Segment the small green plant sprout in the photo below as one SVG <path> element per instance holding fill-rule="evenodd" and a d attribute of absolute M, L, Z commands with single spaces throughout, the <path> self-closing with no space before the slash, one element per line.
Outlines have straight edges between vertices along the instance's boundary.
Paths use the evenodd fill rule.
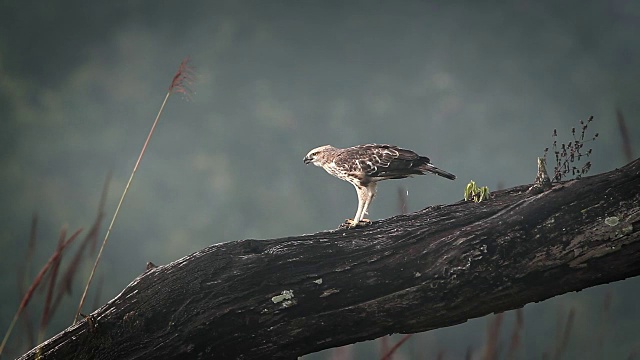
<path fill-rule="evenodd" d="M 482 187 L 478 187 L 472 179 L 468 184 L 465 189 L 464 196 L 465 201 L 473 200 L 475 202 L 480 202 L 486 200 L 490 198 L 490 192 L 487 186 Z"/>
<path fill-rule="evenodd" d="M 566 143 L 562 143 L 558 146 L 557 138 L 558 134 L 556 129 L 553 130 L 553 138 L 552 151 L 555 156 L 554 174 L 550 181 L 557 182 L 570 175 L 577 179 L 588 172 L 591 167 L 591 162 L 588 161 L 582 165 L 581 160 L 590 156 L 592 149 L 584 149 L 584 144 L 597 139 L 598 133 L 589 139 L 585 140 L 586 132 L 588 128 L 588 124 L 594 119 L 591 115 L 586 122 L 580 119 L 581 135 L 576 135 L 576 128 L 574 127 L 571 129 L 573 140 Z M 545 148 L 544 153 L 544 160 L 545 159 L 550 148 Z"/>

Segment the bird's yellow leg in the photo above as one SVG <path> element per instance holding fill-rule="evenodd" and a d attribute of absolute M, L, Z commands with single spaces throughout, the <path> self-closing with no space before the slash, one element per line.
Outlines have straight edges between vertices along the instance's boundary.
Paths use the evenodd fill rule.
<path fill-rule="evenodd" d="M 354 184 L 358 197 L 358 208 L 356 213 L 353 219 L 346 219 L 344 223 L 339 228 L 353 228 L 359 226 L 365 226 L 371 224 L 371 221 L 367 219 L 363 219 L 369 204 L 372 198 L 372 190 L 375 191 L 375 186 L 371 189 Z"/>
<path fill-rule="evenodd" d="M 376 192 L 376 183 L 372 181 L 367 187 L 364 192 L 363 197 L 364 203 L 362 207 L 362 211 L 358 222 L 355 226 L 365 226 L 371 224 L 371 220 L 363 218 L 368 213 L 368 209 L 371 202 L 375 196 Z"/>
<path fill-rule="evenodd" d="M 366 193 L 366 188 L 355 186 L 356 188 L 358 199 L 358 208 L 356 213 L 354 217 L 351 221 L 354 225 L 353 226 L 357 225 L 359 222 L 364 216 L 365 199 Z"/>

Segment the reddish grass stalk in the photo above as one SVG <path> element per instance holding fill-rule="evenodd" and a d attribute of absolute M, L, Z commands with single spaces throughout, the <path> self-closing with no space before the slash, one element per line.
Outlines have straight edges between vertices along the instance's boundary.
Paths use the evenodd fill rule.
<path fill-rule="evenodd" d="M 487 360 L 496 359 L 498 354 L 497 347 L 499 336 L 500 330 L 502 323 L 504 313 L 496 314 L 494 318 L 490 320 L 490 323 L 488 324 L 487 335 L 484 354 L 482 358 L 483 360 Z"/>
<path fill-rule="evenodd" d="M 22 296 L 24 292 L 24 288 L 27 284 L 27 282 L 30 277 L 30 273 L 31 264 L 35 251 L 35 247 L 37 236 L 37 228 L 38 218 L 35 212 L 32 216 L 29 239 L 27 249 L 26 259 L 24 263 L 22 271 L 20 272 L 19 281 L 18 280 L 20 295 Z"/>
<path fill-rule="evenodd" d="M 330 360 L 351 360 L 353 357 L 352 352 L 353 348 L 352 345 L 345 345 L 334 349 L 331 353 L 330 358 Z"/>
<path fill-rule="evenodd" d="M 515 311 L 516 318 L 515 321 L 515 325 L 512 334 L 506 358 L 508 360 L 517 358 L 517 354 L 519 349 L 521 345 L 521 335 L 524 325 L 524 317 L 523 310 L 524 309 L 520 308 Z"/>
<path fill-rule="evenodd" d="M 28 243 L 26 258 L 18 279 L 19 296 L 22 297 L 25 293 L 25 287 L 27 286 L 30 275 L 30 271 L 34 252 L 35 254 L 35 249 L 37 237 L 37 230 L 38 216 L 34 213 L 32 216 L 30 231 L 30 235 Z M 35 346 L 34 330 L 34 326 L 27 309 L 25 309 L 21 317 L 22 320 L 26 329 L 28 345 L 31 348 Z"/>
<path fill-rule="evenodd" d="M 571 335 L 574 320 L 575 316 L 575 309 L 573 306 L 570 310 L 563 328 L 562 334 L 557 334 L 560 336 L 556 345 L 553 358 L 555 360 L 561 359 L 568 345 Z"/>
<path fill-rule="evenodd" d="M 380 346 L 380 353 L 384 355 L 385 354 L 388 352 L 389 348 L 389 337 L 390 336 L 386 335 L 379 338 Z M 390 360 L 393 358 L 391 356 Z"/>
<path fill-rule="evenodd" d="M 467 349 L 465 356 L 465 360 L 472 360 L 473 352 L 473 350 L 471 346 L 468 346 Z"/>
<path fill-rule="evenodd" d="M 88 234 L 87 237 L 91 239 L 91 249 L 90 251 L 92 255 L 95 254 L 97 241 L 98 237 L 99 229 L 105 214 L 104 210 L 107 196 L 112 176 L 112 171 L 109 171 L 107 175 L 102 189 L 98 207 L 98 212 L 94 221 L 93 225 Z"/>
<path fill-rule="evenodd" d="M 611 305 L 612 305 L 613 294 L 611 290 L 606 292 L 604 299 L 600 321 L 600 325 L 598 329 L 597 336 L 595 344 L 595 354 L 601 358 L 604 358 L 602 357 L 606 335 L 609 333 L 609 322 Z"/>
<path fill-rule="evenodd" d="M 46 297 L 39 330 L 38 339 L 38 343 L 41 343 L 43 341 L 45 333 L 49 323 L 50 317 L 52 313 L 51 310 L 52 299 L 58 272 L 62 257 L 62 253 L 60 249 L 64 242 L 66 238 L 66 227 L 61 230 L 56 252 L 61 254 L 54 261 L 52 266 L 51 273 L 49 279 L 49 283 L 47 289 L 47 293 Z"/>
<path fill-rule="evenodd" d="M 17 320 L 30 301 L 37 287 L 39 286 L 49 269 L 57 260 L 61 256 L 64 249 L 73 242 L 82 230 L 83 229 L 79 229 L 74 233 L 58 247 L 54 253 L 40 271 L 23 297 L 18 309 L 0 345 L 0 355 L 2 354 L 3 350 Z"/>
<path fill-rule="evenodd" d="M 26 335 L 27 347 L 31 348 L 35 347 L 36 343 L 35 334 L 35 330 L 33 320 L 32 322 L 31 317 L 29 309 L 24 309 L 20 318 L 24 324 Z M 20 346 L 15 346 L 18 347 Z"/>
<path fill-rule="evenodd" d="M 111 178 L 111 173 L 109 173 L 104 183 L 98 207 L 98 211 L 95 219 L 89 231 L 85 236 L 73 257 L 65 272 L 61 279 L 61 284 L 57 289 L 57 293 L 51 309 L 51 313 L 55 313 L 65 294 L 71 294 L 73 281 L 79 266 L 84 258 L 83 256 L 86 248 L 90 242 L 92 247 L 91 254 L 95 253 L 95 246 L 98 236 L 100 230 L 100 226 L 104 217 L 104 209 L 109 186 Z"/>
<path fill-rule="evenodd" d="M 119 201 L 99 251 L 88 279 L 76 312 L 73 323 L 76 323 L 81 311 L 87 295 L 89 287 L 95 274 L 98 265 L 105 247 L 107 243 L 117 216 L 130 186 L 151 138 L 154 132 L 160 117 L 171 94 L 177 92 L 189 96 L 190 92 L 189 86 L 193 83 L 194 77 L 192 69 L 189 65 L 189 58 L 187 57 L 181 63 L 178 70 L 173 78 L 170 86 L 161 105 L 156 117 L 149 132 L 127 183 Z"/>
<path fill-rule="evenodd" d="M 633 153 L 631 143 L 627 126 L 623 115 L 620 109 L 616 109 L 617 119 L 619 129 L 621 134 L 622 142 L 623 152 L 628 163 L 633 160 Z"/>
<path fill-rule="evenodd" d="M 406 334 L 385 354 L 383 356 L 380 360 L 390 360 L 395 352 L 414 334 Z"/>

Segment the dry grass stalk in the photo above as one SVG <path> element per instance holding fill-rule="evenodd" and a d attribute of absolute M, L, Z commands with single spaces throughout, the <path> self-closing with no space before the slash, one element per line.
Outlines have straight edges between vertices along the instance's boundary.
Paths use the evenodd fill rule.
<path fill-rule="evenodd" d="M 390 337 L 387 335 L 386 335 L 379 338 L 380 346 L 380 352 L 381 354 L 385 354 L 388 352 L 389 348 L 389 341 Z M 390 360 L 392 359 L 391 357 Z"/>
<path fill-rule="evenodd" d="M 575 308 L 572 307 L 570 310 L 566 320 L 564 323 L 563 330 L 558 334 L 559 336 L 558 340 L 556 344 L 553 359 L 557 360 L 561 359 L 568 345 L 571 336 L 575 315 Z"/>
<path fill-rule="evenodd" d="M 49 283 L 47 287 L 47 294 L 45 299 L 44 308 L 42 314 L 38 337 L 38 343 L 42 343 L 52 313 L 51 311 L 51 307 L 56 280 L 62 257 L 62 253 L 60 250 L 66 238 L 66 228 L 63 228 L 60 233 L 58 244 L 56 249 L 56 253 L 61 253 L 54 261 L 51 268 L 49 280 Z"/>
<path fill-rule="evenodd" d="M 41 283 L 45 275 L 51 267 L 62 255 L 62 253 L 66 247 L 70 245 L 76 238 L 82 230 L 81 228 L 74 233 L 59 246 L 37 275 L 23 297 L 16 313 L 0 345 L 0 355 L 1 355 L 5 347 L 7 341 L 19 317 L 29 303 L 35 291 Z"/>
<path fill-rule="evenodd" d="M 504 313 L 499 313 L 494 316 L 490 321 L 488 325 L 487 332 L 487 337 L 485 345 L 484 353 L 482 359 L 487 360 L 496 359 L 498 354 L 498 345 L 499 335 L 504 315 Z"/>
<path fill-rule="evenodd" d="M 616 109 L 617 120 L 619 129 L 621 134 L 623 152 L 625 156 L 627 162 L 631 162 L 634 158 L 629 134 L 624 117 L 620 109 Z"/>
<path fill-rule="evenodd" d="M 465 355 L 465 360 L 472 360 L 473 352 L 473 350 L 471 346 L 468 346 Z"/>
<path fill-rule="evenodd" d="M 330 358 L 332 360 L 349 360 L 353 358 L 352 353 L 352 349 L 353 349 L 352 345 L 347 345 L 339 347 L 333 349 L 331 353 Z"/>
<path fill-rule="evenodd" d="M 602 354 L 604 353 L 604 345 L 606 336 L 609 332 L 610 314 L 613 298 L 613 294 L 611 290 L 608 290 L 605 295 L 602 306 L 602 310 L 600 320 L 600 325 L 597 332 L 595 344 L 595 348 L 594 352 L 598 358 L 603 358 Z"/>
<path fill-rule="evenodd" d="M 140 153 L 127 183 L 119 201 L 100 248 L 93 267 L 86 284 L 74 318 L 74 324 L 76 323 L 79 315 L 85 302 L 89 287 L 91 283 L 102 255 L 102 253 L 107 243 L 116 219 L 125 197 L 132 182 L 135 174 L 144 155 L 147 147 L 154 132 L 160 117 L 171 94 L 176 93 L 181 93 L 188 97 L 191 91 L 190 86 L 194 80 L 193 71 L 189 64 L 189 58 L 185 58 L 181 63 L 178 70 L 174 76 L 171 83 L 150 130 L 144 143 Z"/>
<path fill-rule="evenodd" d="M 71 294 L 73 281 L 80 265 L 84 257 L 85 250 L 90 243 L 93 250 L 89 250 L 91 254 L 95 253 L 95 247 L 104 215 L 104 209 L 111 177 L 111 173 L 109 173 L 105 181 L 101 194 L 97 215 L 89 231 L 81 242 L 72 259 L 62 277 L 51 310 L 54 314 L 61 302 L 65 294 Z"/>
<path fill-rule="evenodd" d="M 19 271 L 18 286 L 19 296 L 22 297 L 25 295 L 25 289 L 31 276 L 30 272 L 33 256 L 35 252 L 37 237 L 37 233 L 38 215 L 33 213 L 30 229 L 30 234 L 27 249 L 26 259 Z M 29 348 L 35 347 L 34 325 L 31 319 L 28 309 L 24 309 L 21 318 L 27 333 L 27 343 Z"/>
<path fill-rule="evenodd" d="M 524 315 L 523 310 L 524 309 L 520 308 L 515 311 L 516 318 L 515 321 L 515 325 L 512 333 L 506 358 L 507 360 L 516 359 L 518 354 L 518 351 L 521 345 L 522 331 L 524 327 Z"/>
<path fill-rule="evenodd" d="M 24 292 L 24 287 L 28 285 L 28 280 L 30 277 L 30 272 L 31 264 L 35 250 L 37 235 L 37 230 L 38 218 L 37 214 L 33 214 L 31 223 L 29 240 L 28 242 L 26 258 L 21 271 L 19 271 L 19 279 L 18 283 L 21 296 Z"/>
<path fill-rule="evenodd" d="M 585 140 L 586 132 L 588 128 L 588 124 L 594 120 L 592 115 L 586 121 L 580 120 L 580 127 L 581 133 L 577 135 L 575 126 L 571 129 L 573 140 L 566 143 L 558 144 L 557 138 L 558 136 L 557 129 L 553 129 L 553 138 L 552 151 L 555 157 L 554 175 L 552 177 L 551 181 L 558 182 L 571 175 L 578 179 L 587 173 L 591 167 L 591 162 L 589 161 L 581 165 L 580 161 L 584 158 L 588 158 L 592 154 L 592 149 L 584 150 L 585 143 L 596 140 L 599 134 L 597 133 L 590 139 Z M 547 154 L 550 148 L 544 148 L 544 159 L 547 160 Z"/>
<path fill-rule="evenodd" d="M 385 354 L 381 358 L 380 360 L 390 360 L 395 352 L 413 335 L 411 334 L 406 334 Z"/>

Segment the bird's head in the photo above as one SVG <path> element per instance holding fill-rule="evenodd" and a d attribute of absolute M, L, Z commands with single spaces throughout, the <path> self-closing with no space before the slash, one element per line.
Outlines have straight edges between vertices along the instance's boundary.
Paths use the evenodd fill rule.
<path fill-rule="evenodd" d="M 321 166 L 321 164 L 324 158 L 325 153 L 336 149 L 330 145 L 325 145 L 312 149 L 304 158 L 304 163 L 307 164 L 312 163 L 317 166 Z"/>

